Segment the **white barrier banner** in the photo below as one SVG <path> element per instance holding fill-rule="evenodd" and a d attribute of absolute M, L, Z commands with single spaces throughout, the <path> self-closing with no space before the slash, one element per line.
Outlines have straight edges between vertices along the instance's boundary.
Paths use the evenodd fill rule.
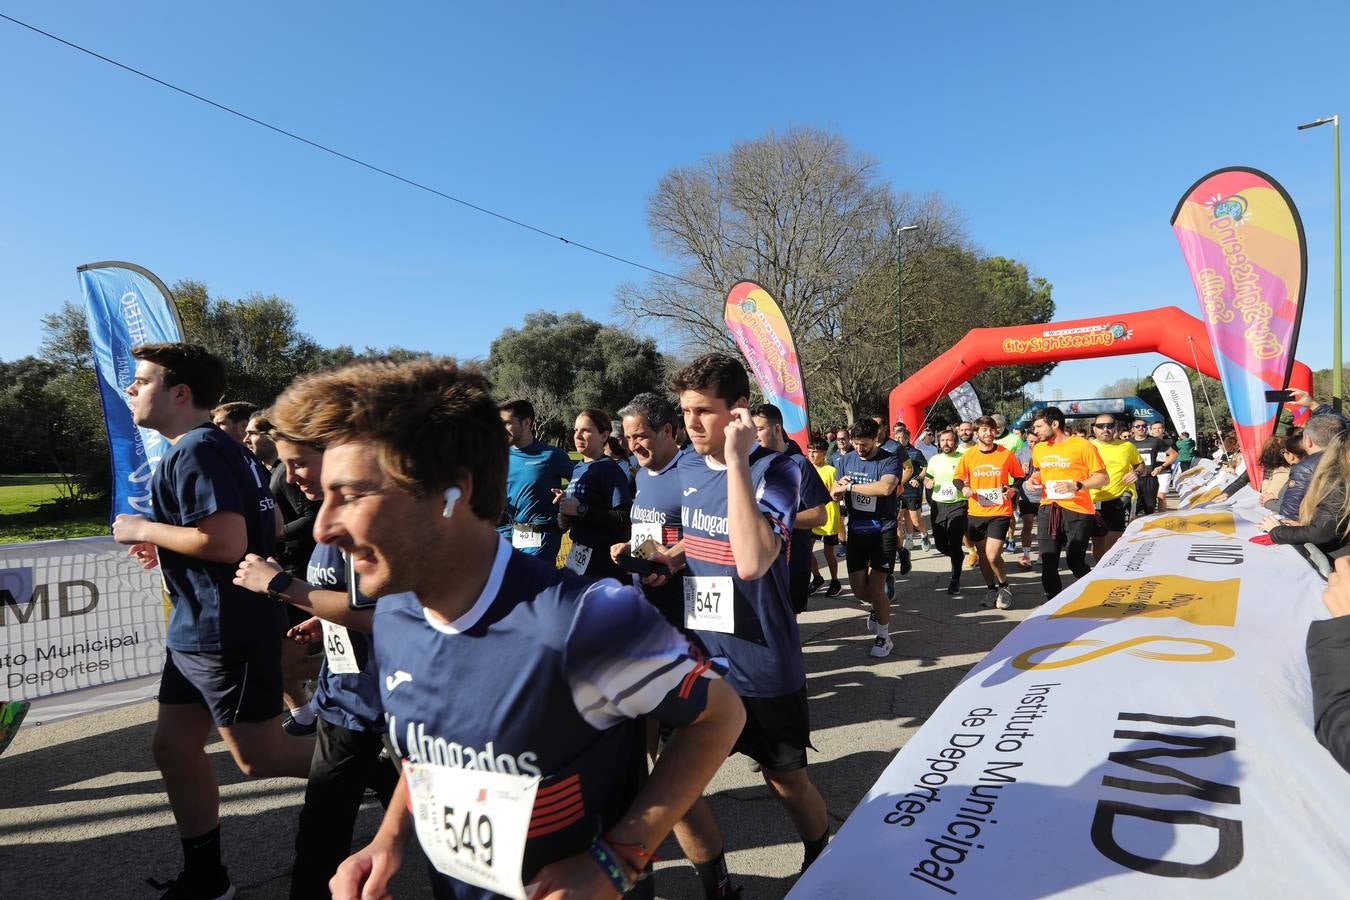
<path fill-rule="evenodd" d="M 0 546 L 0 700 L 33 700 L 26 726 L 154 697 L 165 656 L 165 611 L 159 572 L 144 570 L 127 555 L 127 548 L 105 537 Z"/>
<path fill-rule="evenodd" d="M 1255 492 L 1246 487 L 1225 504 L 1137 519 L 1095 569 L 1013 630 L 956 688 L 901 751 L 790 894 L 793 898 L 1114 896 L 1147 898 L 1341 896 L 1350 877 L 1350 847 L 1343 818 L 1350 807 L 1350 779 L 1314 738 L 1305 641 L 1310 621 L 1327 616 L 1320 599 L 1324 583 L 1293 548 L 1250 543 L 1260 511 Z"/>

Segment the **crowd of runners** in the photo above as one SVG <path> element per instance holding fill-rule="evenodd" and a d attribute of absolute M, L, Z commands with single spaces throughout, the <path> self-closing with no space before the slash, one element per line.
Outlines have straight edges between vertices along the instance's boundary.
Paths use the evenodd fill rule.
<path fill-rule="evenodd" d="M 184 870 L 160 887 L 165 898 L 230 898 L 234 892 L 222 859 L 218 790 L 204 748 L 214 727 L 245 775 L 307 778 L 295 841 L 291 897 L 381 898 L 414 836 L 430 861 L 433 896 L 465 898 L 529 892 L 538 897 L 653 897 L 652 854 L 671 831 L 709 898 L 737 896 L 717 822 L 701 794 L 729 753 L 749 756 L 801 841 L 804 870 L 830 840 L 825 802 L 808 774 L 809 714 L 798 618 L 814 593 L 841 594 L 841 562 L 852 594 L 865 607 L 871 657 L 892 655 L 891 606 L 919 552 L 948 558 L 952 602 L 962 602 L 966 570 L 978 570 L 987 607 L 1012 608 L 1006 562 L 1039 572 L 1046 600 L 1062 590 L 1061 560 L 1077 578 L 1118 539 L 1130 514 L 1164 508 L 1168 475 L 1195 450 L 1187 434 L 1174 443 L 1157 424 L 1095 416 L 1090 438 L 1072 432 L 1059 408 L 1040 409 L 1024 432 L 995 415 L 940 428 L 870 417 L 813 436 L 803 448 L 786 436 L 779 408 L 752 404 L 748 373 L 736 357 L 713 353 L 695 360 L 676 375 L 669 394 L 642 393 L 618 410 L 581 409 L 574 420 L 574 456 L 537 439 L 530 398 L 495 398 L 483 377 L 443 359 L 366 361 L 297 378 L 267 410 L 221 401 L 228 376 L 220 360 L 192 344 L 142 345 L 129 398 L 135 421 L 171 442 L 152 480 L 154 516 L 118 516 L 113 533 L 146 568 L 158 567 L 173 604 L 153 748 L 182 841 Z M 374 840 L 352 853 L 353 824 L 367 789 L 388 809 Z"/>

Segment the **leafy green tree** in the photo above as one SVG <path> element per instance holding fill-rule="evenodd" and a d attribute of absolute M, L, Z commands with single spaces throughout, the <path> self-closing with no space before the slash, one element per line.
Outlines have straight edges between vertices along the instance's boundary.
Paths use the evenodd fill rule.
<path fill-rule="evenodd" d="M 885 411 L 888 393 L 898 382 L 896 355 L 896 259 L 901 255 L 903 341 L 906 375 L 925 364 L 973 326 L 1029 322 L 1054 311 L 1048 282 L 1028 277 L 1024 265 L 996 258 L 986 263 L 965 243 L 957 211 L 936 195 L 915 197 L 893 191 L 880 177 L 878 163 L 836 135 L 816 129 L 796 128 L 737 143 L 728 152 L 667 172 L 648 201 L 648 223 L 656 245 L 673 258 L 678 278 L 657 276 L 645 283 L 621 285 L 616 297 L 618 311 L 630 321 L 657 328 L 686 355 L 718 349 L 736 352 L 722 318 L 725 293 L 738 279 L 749 278 L 764 286 L 780 305 L 794 337 L 801 362 L 814 426 Z M 1016 394 L 1030 374 L 1050 367 L 1016 367 L 990 379 L 1000 396 Z"/>
<path fill-rule="evenodd" d="M 492 344 L 485 369 L 500 400 L 526 398 L 536 407 L 536 429 L 543 439 L 567 446 L 574 418 L 582 408 L 593 407 L 613 414 L 640 391 L 666 391 L 668 367 L 652 340 L 641 338 L 624 329 L 588 319 L 578 312 L 558 313 L 539 311 L 528 315 L 522 328 L 507 328 Z"/>

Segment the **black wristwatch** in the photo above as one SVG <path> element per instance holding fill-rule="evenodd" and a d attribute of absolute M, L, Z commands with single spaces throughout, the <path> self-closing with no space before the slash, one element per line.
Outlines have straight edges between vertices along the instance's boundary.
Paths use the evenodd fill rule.
<path fill-rule="evenodd" d="M 1083 490 L 1084 486 L 1082 481 L 1075 481 L 1076 489 L 1079 491 Z"/>
<path fill-rule="evenodd" d="M 283 570 L 277 573 L 269 583 L 267 587 L 266 592 L 269 598 L 276 601 L 283 601 L 286 599 L 282 595 L 294 579 L 292 575 Z"/>

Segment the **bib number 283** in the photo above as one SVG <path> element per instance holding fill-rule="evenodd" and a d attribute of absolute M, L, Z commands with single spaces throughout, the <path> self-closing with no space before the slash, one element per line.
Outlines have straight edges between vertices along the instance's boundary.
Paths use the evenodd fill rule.
<path fill-rule="evenodd" d="M 685 627 L 690 629 L 726 633 L 735 633 L 735 623 L 733 579 L 728 576 L 703 576 L 684 578 Z"/>

